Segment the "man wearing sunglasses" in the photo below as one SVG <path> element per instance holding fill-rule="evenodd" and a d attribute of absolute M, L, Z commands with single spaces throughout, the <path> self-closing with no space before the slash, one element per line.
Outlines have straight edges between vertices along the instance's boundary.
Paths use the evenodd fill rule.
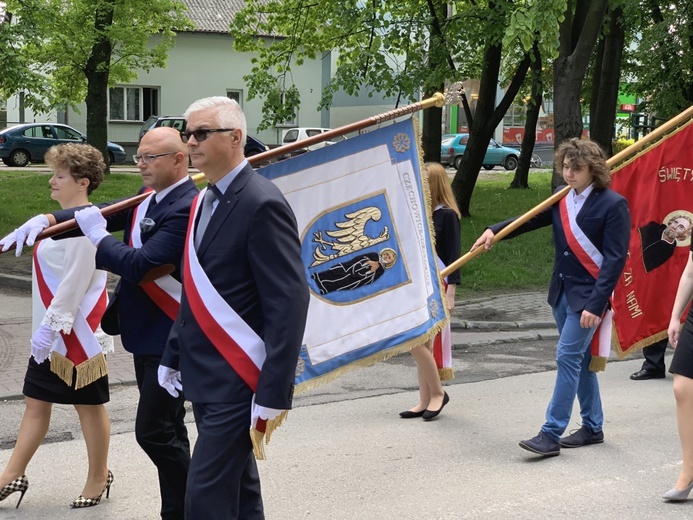
<path fill-rule="evenodd" d="M 193 166 L 204 172 L 210 183 L 193 204 L 184 259 L 183 294 L 179 316 L 172 329 L 160 367 L 160 383 L 174 393 L 182 387 L 193 406 L 198 435 L 190 466 L 185 507 L 187 520 L 243 519 L 256 520 L 264 518 L 258 471 L 249 434 L 250 424 L 271 419 L 291 407 L 294 378 L 305 325 L 309 297 L 307 283 L 300 254 L 300 243 L 294 214 L 278 188 L 253 170 L 243 153 L 246 136 L 246 120 L 241 108 L 235 101 L 219 96 L 196 101 L 186 110 L 187 126 L 181 137 L 187 144 Z"/>
<path fill-rule="evenodd" d="M 104 218 L 97 207 L 91 206 L 76 213 L 72 210 L 60 211 L 43 217 L 46 224 L 60 222 L 75 217 L 81 229 L 57 237 L 73 236 L 81 232 L 97 246 L 96 266 L 121 276 L 102 321 L 103 331 L 113 335 L 120 334 L 124 348 L 133 354 L 135 372 L 140 395 L 136 417 L 135 431 L 138 443 L 157 467 L 161 494 L 161 517 L 165 520 L 183 520 L 187 473 L 190 462 L 190 449 L 185 421 L 184 395 L 172 396 L 158 384 L 158 369 L 168 336 L 179 307 L 181 280 L 180 266 L 191 203 L 199 191 L 188 175 L 188 154 L 177 130 L 163 126 L 145 133 L 134 158 L 142 176 L 143 186 L 140 192 L 150 191 L 152 195 L 137 207 Z M 147 274 L 163 268 L 171 273 L 152 282 L 141 283 Z M 42 229 L 41 224 L 31 226 L 25 223 L 28 246 Z M 124 230 L 123 242 L 112 236 L 108 232 Z M 17 251 L 21 251 L 24 241 L 23 235 L 17 242 Z"/>

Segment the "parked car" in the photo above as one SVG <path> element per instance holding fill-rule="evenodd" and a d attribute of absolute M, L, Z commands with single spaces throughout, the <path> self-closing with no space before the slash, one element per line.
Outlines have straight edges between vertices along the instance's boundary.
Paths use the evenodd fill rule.
<path fill-rule="evenodd" d="M 154 128 L 161 127 L 171 127 L 182 132 L 186 127 L 186 120 L 181 116 L 158 116 L 154 115 L 149 117 L 141 127 L 139 133 L 139 139 L 140 141 L 146 132 Z M 269 147 L 261 141 L 253 136 L 247 135 L 246 144 L 244 150 L 245 157 L 250 157 L 269 150 Z"/>
<path fill-rule="evenodd" d="M 507 170 L 513 170 L 517 168 L 519 156 L 519 151 L 516 149 L 502 146 L 491 138 L 484 158 L 483 167 L 488 170 L 492 169 L 497 165 L 503 166 Z M 441 145 L 441 163 L 450 165 L 456 168 L 460 165 L 469 138 L 469 134 L 446 134 L 442 136 Z"/>
<path fill-rule="evenodd" d="M 324 133 L 331 130 L 330 128 L 307 127 L 297 127 L 285 131 L 282 141 L 282 145 L 284 145 L 304 140 L 311 137 Z M 292 151 L 289 155 L 296 155 L 324 147 L 346 139 L 344 136 L 336 136 L 329 140 L 322 141 L 309 146 Z"/>
<path fill-rule="evenodd" d="M 30 123 L 15 126 L 0 130 L 0 158 L 5 165 L 15 167 L 25 167 L 31 162 L 42 162 L 46 152 L 51 146 L 65 143 L 86 142 L 86 136 L 68 125 L 48 123 Z M 126 153 L 122 146 L 108 141 L 107 146 L 110 164 L 126 162 Z"/>

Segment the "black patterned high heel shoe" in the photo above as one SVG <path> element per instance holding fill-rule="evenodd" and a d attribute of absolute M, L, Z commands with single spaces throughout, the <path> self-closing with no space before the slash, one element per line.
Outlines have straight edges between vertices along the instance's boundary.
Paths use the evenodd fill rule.
<path fill-rule="evenodd" d="M 105 491 L 106 494 L 106 498 L 108 498 L 110 493 L 110 488 L 112 483 L 114 479 L 112 472 L 108 469 L 108 475 L 106 484 L 100 495 L 95 498 L 86 498 L 81 495 L 69 504 L 71 508 L 83 508 L 95 506 L 99 504 Z"/>
<path fill-rule="evenodd" d="M 9 484 L 0 489 L 0 501 L 4 500 L 11 495 L 16 492 L 22 492 L 16 506 L 18 508 L 29 485 L 29 481 L 25 475 L 22 476 L 14 480 Z"/>

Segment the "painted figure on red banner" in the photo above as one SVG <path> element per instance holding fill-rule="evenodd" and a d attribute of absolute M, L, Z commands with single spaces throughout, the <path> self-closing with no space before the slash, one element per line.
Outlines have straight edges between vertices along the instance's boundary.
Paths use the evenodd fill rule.
<path fill-rule="evenodd" d="M 639 228 L 641 242 L 643 263 L 646 272 L 649 272 L 658 267 L 672 257 L 676 247 L 687 244 L 680 244 L 690 238 L 693 227 L 692 219 L 690 215 L 683 212 L 679 212 L 671 217 L 666 224 L 663 223 L 651 222 Z"/>
<path fill-rule="evenodd" d="M 641 239 L 643 265 L 646 273 L 662 265 L 672 257 L 677 247 L 683 247 L 688 246 L 693 226 L 693 214 L 683 210 L 678 210 L 667 216 L 664 223 L 651 222 L 639 228 L 639 232 Z M 644 362 L 641 369 L 631 375 L 629 379 L 637 381 L 655 379 L 662 379 L 666 377 L 665 358 L 668 340 L 665 338 L 643 349 Z"/>
<path fill-rule="evenodd" d="M 251 424 L 276 418 L 291 407 L 295 375 L 307 316 L 309 297 L 296 219 L 288 203 L 275 184 L 256 173 L 244 156 L 247 128 L 245 116 L 237 102 L 222 95 L 196 101 L 186 111 L 187 126 L 181 137 L 188 147 L 193 166 L 204 172 L 210 184 L 194 201 L 189 220 L 183 264 L 183 291 L 179 315 L 172 329 L 161 361 L 159 384 L 175 395 L 182 389 L 192 405 L 198 432 L 189 470 L 185 502 L 185 519 L 190 520 L 258 520 L 264 518 L 259 475 L 250 435 Z"/>
<path fill-rule="evenodd" d="M 670 367 L 670 371 L 674 376 L 673 388 L 676 401 L 676 412 L 678 429 L 682 450 L 683 461 L 677 481 L 674 487 L 663 495 L 664 500 L 674 502 L 685 501 L 693 488 L 693 308 L 688 314 L 683 328 L 681 328 L 681 318 L 693 295 L 693 250 L 681 276 L 672 311 L 668 331 L 668 338 L 675 351 Z"/>
<path fill-rule="evenodd" d="M 597 375 L 589 369 L 593 358 L 590 347 L 592 337 L 606 312 L 610 296 L 621 275 L 627 257 L 630 235 L 630 217 L 627 202 L 622 196 L 608 188 L 611 178 L 605 155 L 596 143 L 584 140 L 572 139 L 561 144 L 555 155 L 554 164 L 562 168 L 564 181 L 572 188 L 561 201 L 524 223 L 506 238 L 510 238 L 552 224 L 555 249 L 554 267 L 548 297 L 560 335 L 556 354 L 557 372 L 553 395 L 546 413 L 546 420 L 537 437 L 519 442 L 521 448 L 543 456 L 559 456 L 561 447 L 574 448 L 603 442 L 603 415 Z M 489 249 L 494 235 L 515 219 L 511 219 L 489 227 L 473 245 L 472 249 L 482 246 Z M 579 401 L 582 427 L 574 433 L 561 438 L 569 423 L 576 395 Z"/>

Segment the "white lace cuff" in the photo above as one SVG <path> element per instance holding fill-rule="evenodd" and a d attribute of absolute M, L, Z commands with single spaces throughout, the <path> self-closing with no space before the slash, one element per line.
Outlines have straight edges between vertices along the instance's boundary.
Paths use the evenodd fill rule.
<path fill-rule="evenodd" d="M 97 339 L 101 347 L 103 354 L 107 354 L 115 352 L 114 343 L 114 338 L 104 333 L 100 329 L 96 334 Z"/>
<path fill-rule="evenodd" d="M 54 312 L 48 309 L 41 323 L 42 325 L 46 325 L 55 331 L 67 334 L 71 332 L 74 320 L 74 316 L 70 313 L 63 314 Z"/>

